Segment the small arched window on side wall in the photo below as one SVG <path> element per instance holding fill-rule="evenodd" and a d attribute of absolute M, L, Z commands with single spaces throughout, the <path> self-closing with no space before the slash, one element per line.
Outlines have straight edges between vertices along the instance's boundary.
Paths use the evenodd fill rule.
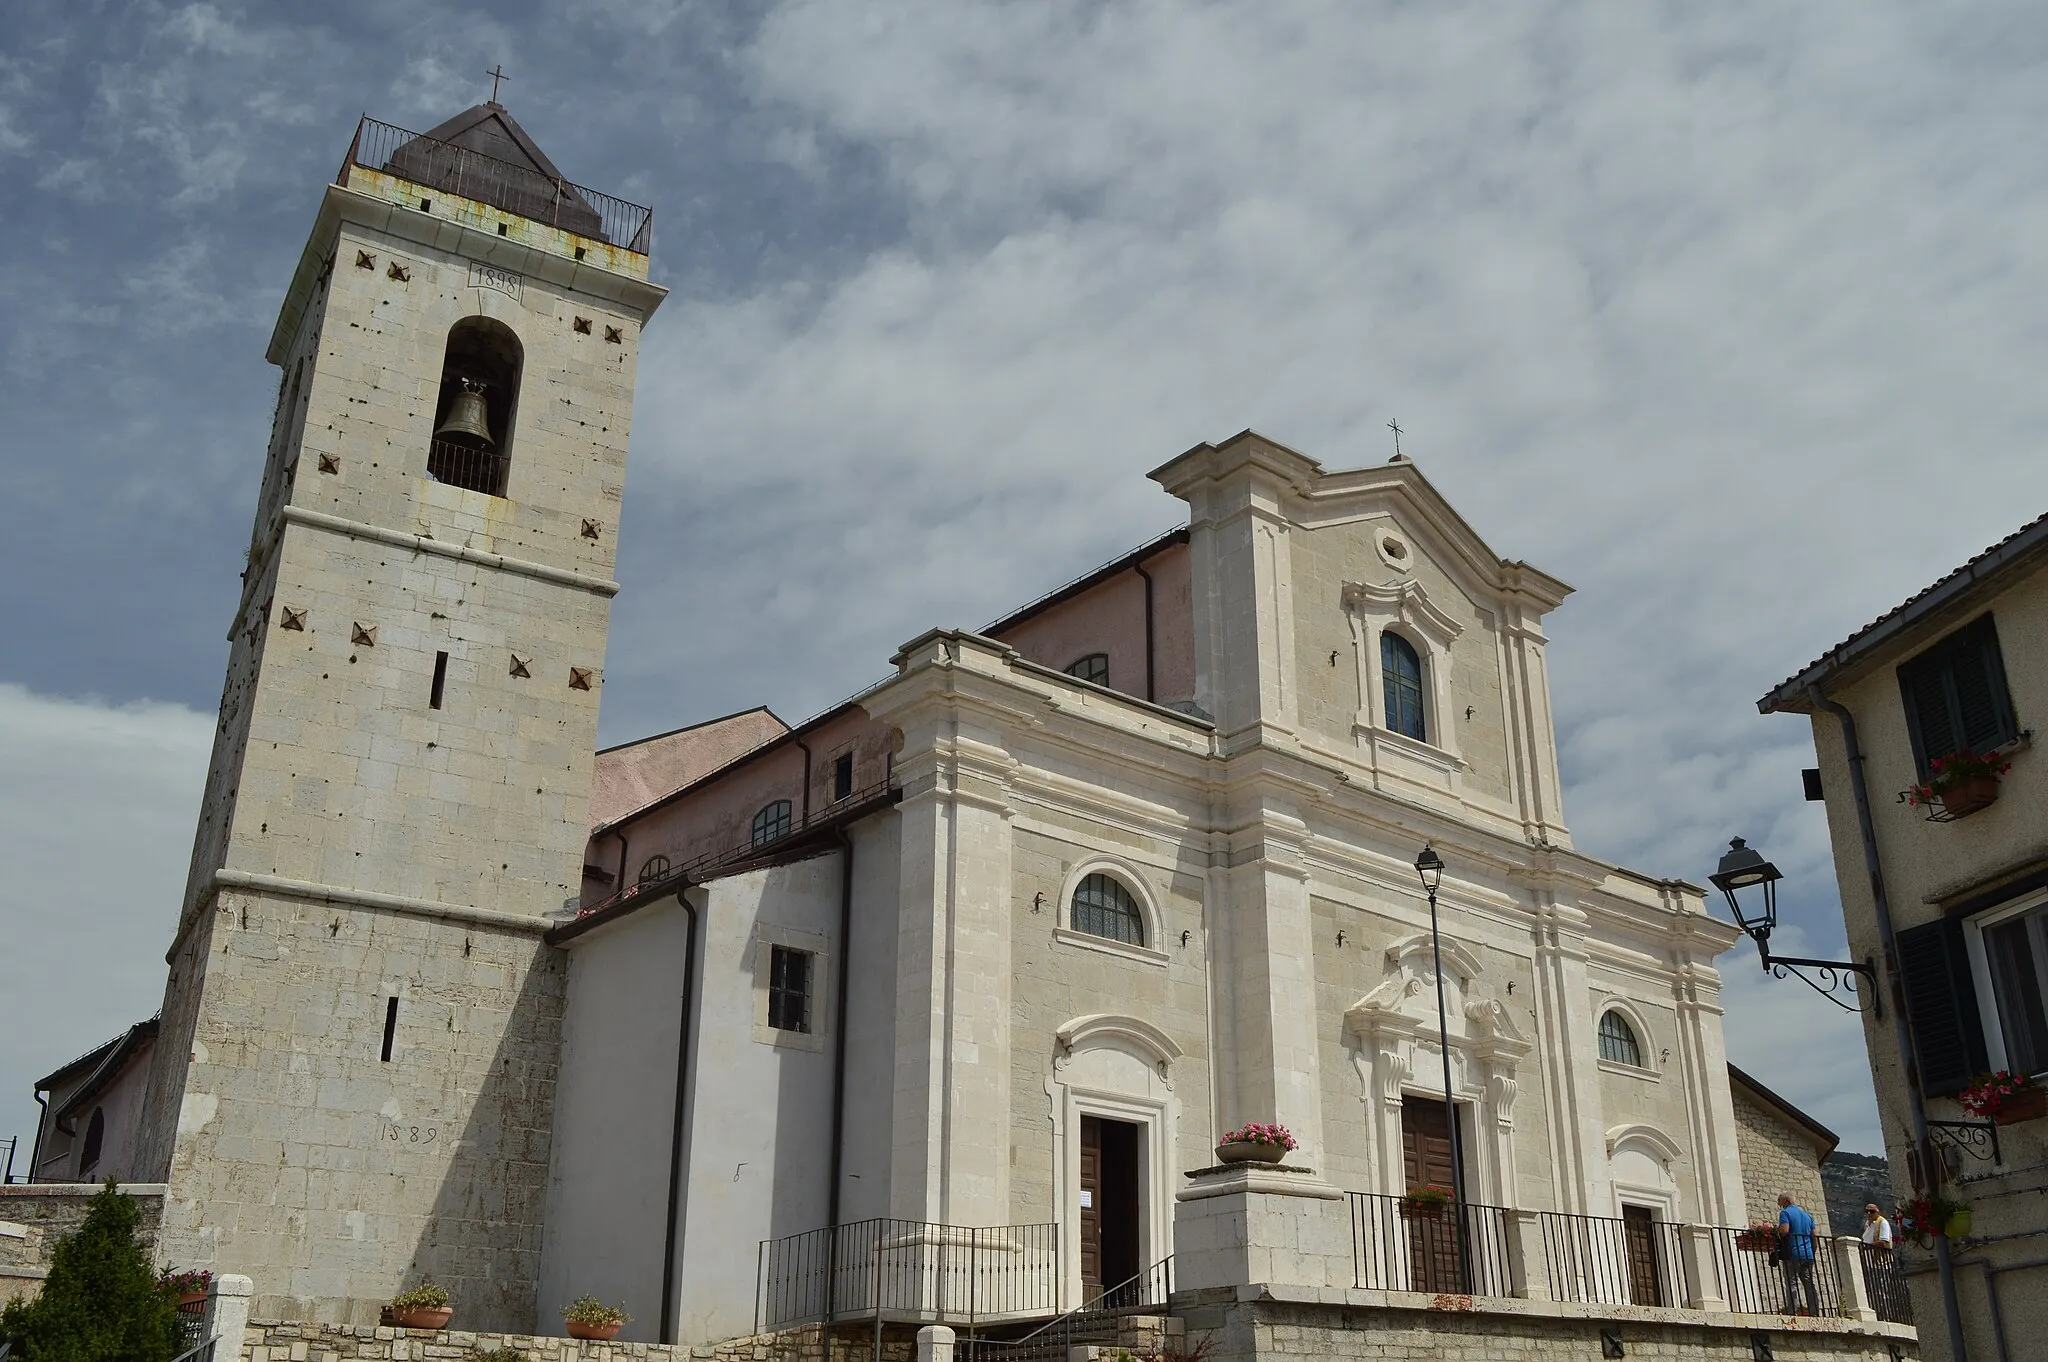
<path fill-rule="evenodd" d="M 79 1161 L 79 1171 L 81 1175 L 92 1172 L 98 1165 L 103 1147 L 105 1131 L 105 1124 L 103 1108 L 96 1107 L 90 1117 Z"/>
<path fill-rule="evenodd" d="M 1641 1051 L 1637 1036 L 1628 1022 L 1618 1011 L 1608 1010 L 1601 1017 L 1598 1028 L 1599 1056 L 1604 1060 L 1639 1068 L 1643 1067 Z"/>
<path fill-rule="evenodd" d="M 671 861 L 667 856 L 658 854 L 648 858 L 639 871 L 638 884 L 643 887 L 667 877 L 671 872 Z"/>
<path fill-rule="evenodd" d="M 787 799 L 774 801 L 765 806 L 753 817 L 751 835 L 751 845 L 756 848 L 766 845 L 788 835 L 791 830 L 792 814 L 792 803 Z"/>
<path fill-rule="evenodd" d="M 429 478 L 493 496 L 505 495 L 523 366 L 523 347 L 513 330 L 489 317 L 473 316 L 457 321 L 448 334 L 427 464 Z"/>
<path fill-rule="evenodd" d="M 1422 665 L 1416 650 L 1408 640 L 1389 630 L 1381 633 L 1381 663 L 1385 709 L 1385 721 L 1387 729 L 1419 741 L 1427 741 L 1422 682 Z"/>
<path fill-rule="evenodd" d="M 1109 683 L 1109 662 L 1105 653 L 1092 653 L 1075 660 L 1064 669 L 1065 673 L 1087 682 L 1106 687 Z"/>
<path fill-rule="evenodd" d="M 1072 931 L 1138 946 L 1146 945 L 1142 912 L 1135 898 L 1125 886 L 1108 874 L 1095 873 L 1085 876 L 1075 890 L 1071 906 L 1070 918 Z"/>

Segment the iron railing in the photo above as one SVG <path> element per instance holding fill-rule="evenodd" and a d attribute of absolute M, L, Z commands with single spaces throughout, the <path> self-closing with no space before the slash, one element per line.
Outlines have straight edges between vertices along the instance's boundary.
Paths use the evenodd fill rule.
<path fill-rule="evenodd" d="M 1054 1224 L 972 1228 L 879 1217 L 762 1242 L 758 1253 L 757 1333 L 823 1320 L 876 1319 L 976 1322 L 1049 1316 L 1057 1310 L 1059 1273 L 1058 1232 Z"/>
<path fill-rule="evenodd" d="M 181 1357 L 190 1357 L 206 1348 L 211 1341 L 207 1332 L 208 1323 L 203 1302 L 190 1307 L 180 1305 L 176 1317 Z"/>
<path fill-rule="evenodd" d="M 1827 1234 L 1812 1235 L 1810 1270 L 1802 1271 L 1788 1253 L 1776 1253 L 1777 1237 L 1768 1234 L 1758 1237 L 1753 1230 L 1715 1228 L 1711 1234 L 1720 1276 L 1732 1313 L 1784 1314 L 1808 1308 L 1804 1283 L 1809 1278 L 1813 1285 L 1812 1313 L 1822 1317 L 1835 1317 L 1840 1313 L 1841 1295 L 1833 1242 Z"/>
<path fill-rule="evenodd" d="M 0 1142 L 0 1148 L 5 1148 L 4 1164 L 0 1164 L 0 1184 L 13 1184 L 12 1164 L 18 1148 L 19 1136 L 14 1136 Z"/>
<path fill-rule="evenodd" d="M 777 855 L 791 839 L 843 818 L 849 809 L 860 808 L 890 795 L 895 788 L 893 776 L 886 776 L 840 799 L 834 800 L 790 822 L 787 829 L 766 840 L 742 842 L 707 851 L 681 862 L 674 862 L 665 874 L 623 887 L 577 912 L 579 917 L 587 917 L 637 897 L 669 895 L 688 885 L 701 883 L 720 874 L 735 873 L 750 862 Z"/>
<path fill-rule="evenodd" d="M 1172 1292 L 1172 1255 L 1168 1256 L 1124 1281 L 1110 1285 L 1094 1297 L 1015 1339 L 988 1339 L 971 1332 L 964 1349 L 969 1362 L 1068 1362 L 1075 1347 L 1117 1343 L 1127 1316 L 1165 1312 Z"/>
<path fill-rule="evenodd" d="M 1505 1208 L 1471 1203 L 1433 1207 L 1407 1205 L 1401 1196 L 1347 1192 L 1351 1212 L 1355 1283 L 1362 1288 L 1446 1294 L 1507 1297 L 1511 1293 Z M 1461 1238 L 1466 1242 L 1470 1281 L 1462 1275 L 1458 1246 Z"/>
<path fill-rule="evenodd" d="M 213 1362 L 217 1339 L 205 1337 L 175 1357 L 174 1362 Z M 0 1348 L 0 1360 L 5 1358 L 5 1350 Z"/>
<path fill-rule="evenodd" d="M 474 448 L 437 439 L 429 441 L 427 471 L 430 479 L 494 496 L 503 496 L 507 458 L 501 451 Z"/>
<path fill-rule="evenodd" d="M 1860 1245 L 1860 1258 L 1869 1302 L 1881 1321 L 1911 1326 L 1914 1322 L 1910 1295 L 1897 1253 L 1870 1245 Z"/>
<path fill-rule="evenodd" d="M 650 249 L 651 209 L 455 144 L 363 117 L 337 182 L 346 186 L 350 167 L 357 166 L 397 176 L 420 186 L 476 200 L 558 228 L 645 255 Z"/>
<path fill-rule="evenodd" d="M 1573 1302 L 1681 1307 L 1686 1299 L 1680 1225 L 1669 1222 L 1632 1222 L 1623 1218 L 1544 1212 L 1539 1217 L 1552 1300 Z"/>

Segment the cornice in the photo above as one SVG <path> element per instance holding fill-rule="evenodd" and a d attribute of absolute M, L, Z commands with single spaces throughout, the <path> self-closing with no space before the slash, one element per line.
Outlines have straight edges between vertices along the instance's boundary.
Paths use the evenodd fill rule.
<path fill-rule="evenodd" d="M 467 562 L 608 597 L 617 595 L 621 585 L 613 580 L 489 552 L 305 508 L 286 505 L 279 515 L 284 522 L 323 530 L 353 538 L 367 539 L 396 548 Z"/>

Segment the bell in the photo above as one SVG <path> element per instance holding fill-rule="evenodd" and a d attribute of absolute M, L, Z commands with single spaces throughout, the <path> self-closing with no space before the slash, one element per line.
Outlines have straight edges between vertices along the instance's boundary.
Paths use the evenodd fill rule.
<path fill-rule="evenodd" d="M 459 379 L 460 389 L 453 398 L 447 418 L 434 433 L 434 438 L 487 450 L 495 444 L 488 428 L 488 414 L 483 383 L 464 377 Z"/>

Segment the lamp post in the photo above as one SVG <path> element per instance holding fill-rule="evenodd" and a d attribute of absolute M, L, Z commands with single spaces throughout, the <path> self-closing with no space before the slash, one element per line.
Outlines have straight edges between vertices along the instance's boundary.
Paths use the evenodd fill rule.
<path fill-rule="evenodd" d="M 1454 1223 L 1454 1247 L 1456 1252 L 1461 1294 L 1470 1295 L 1473 1289 L 1466 1236 L 1466 1204 L 1460 1131 L 1452 1084 L 1438 914 L 1438 889 L 1445 863 L 1427 842 L 1415 861 L 1415 868 L 1426 891 L 1429 905 L 1446 1122 L 1449 1137 L 1453 1187 Z"/>
<path fill-rule="evenodd" d="M 1855 976 L 1860 975 L 1871 981 L 1868 999 L 1873 1016 L 1882 1019 L 1883 1013 L 1875 966 L 1870 962 L 1830 961 L 1772 955 L 1769 942 L 1777 921 L 1776 889 L 1783 874 L 1742 838 L 1735 837 L 1709 880 L 1723 893 L 1739 926 L 1757 945 L 1763 970 L 1780 978 L 1795 976 L 1845 1010 L 1863 1010 L 1834 996 L 1839 989 L 1861 1000 L 1864 996 L 1856 987 Z M 1823 979 L 1818 982 L 1799 971 L 1801 966 L 1819 970 Z"/>

